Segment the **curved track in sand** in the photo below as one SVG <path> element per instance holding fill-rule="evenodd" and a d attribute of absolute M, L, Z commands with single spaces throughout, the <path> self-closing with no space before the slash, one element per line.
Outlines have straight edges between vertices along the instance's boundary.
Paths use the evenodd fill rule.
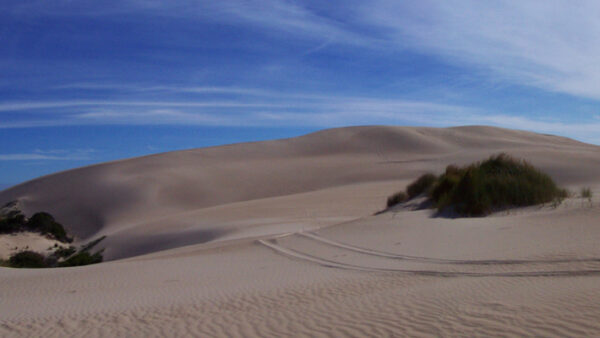
<path fill-rule="evenodd" d="M 317 241 L 340 248 L 364 254 L 394 259 L 413 261 L 428 263 L 445 264 L 470 265 L 490 265 L 537 264 L 572 263 L 600 263 L 600 258 L 565 259 L 535 260 L 462 260 L 449 259 L 415 256 L 397 254 L 360 247 L 325 238 L 310 232 L 301 232 L 294 234 L 313 240 Z"/>
<path fill-rule="evenodd" d="M 447 277 L 528 277 L 595 276 L 600 275 L 600 267 L 592 269 L 548 270 L 504 271 L 446 271 L 439 269 L 435 269 L 435 265 L 477 265 L 489 267 L 502 266 L 515 266 L 572 263 L 600 263 L 600 259 L 596 258 L 582 259 L 530 260 L 457 260 L 401 255 L 358 247 L 322 237 L 312 233 L 294 233 L 274 238 L 257 240 L 258 243 L 272 250 L 278 254 L 294 259 L 332 268 L 365 272 L 382 272 L 424 276 Z M 338 249 L 346 250 L 361 254 L 390 259 L 412 261 L 423 263 L 424 267 L 419 269 L 378 267 L 374 266 L 347 263 L 323 257 L 281 245 L 277 240 L 291 235 L 307 238 Z"/>

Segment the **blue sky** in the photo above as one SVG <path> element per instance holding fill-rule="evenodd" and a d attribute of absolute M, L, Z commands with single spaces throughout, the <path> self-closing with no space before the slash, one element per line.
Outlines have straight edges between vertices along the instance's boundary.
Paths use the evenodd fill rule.
<path fill-rule="evenodd" d="M 600 145 L 600 3 L 593 1 L 436 1 L 354 0 L 336 1 L 239 0 L 223 1 L 177 0 L 66 1 L 23 0 L 0 2 L 0 134 L 3 140 L 0 150 L 0 187 L 15 184 L 44 174 L 93 163 L 165 151 L 220 144 L 294 136 L 324 128 L 352 125 L 381 124 L 426 126 L 489 125 L 557 134 Z"/>

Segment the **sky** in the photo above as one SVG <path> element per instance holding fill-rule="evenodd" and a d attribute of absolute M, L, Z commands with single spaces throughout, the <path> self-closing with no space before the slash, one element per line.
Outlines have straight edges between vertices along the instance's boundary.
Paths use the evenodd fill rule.
<path fill-rule="evenodd" d="M 600 145 L 600 2 L 543 0 L 515 1 L 439 0 L 402 1 L 392 0 L 353 1 L 225 0 L 102 0 L 4 0 L 0 4 L 0 189 L 46 174 L 90 164 L 172 150 L 296 136 L 321 129 L 354 125 L 399 125 L 444 127 L 462 125 L 488 125 L 561 135 Z"/>

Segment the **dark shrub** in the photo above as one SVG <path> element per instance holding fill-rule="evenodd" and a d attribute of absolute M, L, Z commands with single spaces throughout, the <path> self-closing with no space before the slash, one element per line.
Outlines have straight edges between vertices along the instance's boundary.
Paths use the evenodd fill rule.
<path fill-rule="evenodd" d="M 401 192 L 396 193 L 388 198 L 387 203 L 387 207 L 391 207 L 400 203 L 404 202 L 408 200 L 408 196 L 405 192 L 401 191 Z"/>
<path fill-rule="evenodd" d="M 22 231 L 24 226 L 26 223 L 24 215 L 18 211 L 12 211 L 7 214 L 4 217 L 0 218 L 0 233 L 12 233 Z"/>
<path fill-rule="evenodd" d="M 582 198 L 588 199 L 589 203 L 590 202 L 592 201 L 592 197 L 593 195 L 591 189 L 588 187 L 580 189 L 582 190 L 580 194 Z"/>
<path fill-rule="evenodd" d="M 452 195 L 453 191 L 458 184 L 464 174 L 467 170 L 461 169 L 451 165 L 446 168 L 446 172 L 439 177 L 437 181 L 432 188 L 430 192 L 430 198 L 435 202 L 435 206 L 439 208 L 443 208 L 451 203 L 450 198 Z"/>
<path fill-rule="evenodd" d="M 48 234 L 52 236 L 56 239 L 62 242 L 70 242 L 73 240 L 68 237 L 66 232 L 64 228 L 60 223 L 56 222 L 53 216 L 48 213 L 44 212 L 38 212 L 31 217 L 27 223 L 27 227 L 32 230 L 41 232 L 43 234 Z"/>
<path fill-rule="evenodd" d="M 411 184 L 407 186 L 406 192 L 409 199 L 411 199 L 423 193 L 429 193 L 430 189 L 436 181 L 438 179 L 434 174 L 428 173 L 421 176 Z"/>
<path fill-rule="evenodd" d="M 57 257 L 58 258 L 65 258 L 70 256 L 76 252 L 76 251 L 75 247 L 71 246 L 66 248 L 60 247 L 54 251 L 53 255 Z"/>
<path fill-rule="evenodd" d="M 11 256 L 9 260 L 10 267 L 21 268 L 42 268 L 47 267 L 44 256 L 38 253 L 31 251 L 22 251 Z"/>
<path fill-rule="evenodd" d="M 79 266 L 100 263 L 103 259 L 101 252 L 99 252 L 92 254 L 86 251 L 82 251 L 69 258 L 65 261 L 58 264 L 59 267 L 66 267 Z"/>
<path fill-rule="evenodd" d="M 430 196 L 439 210 L 452 205 L 455 211 L 462 215 L 469 216 L 476 216 L 485 215 L 497 210 L 509 207 L 534 205 L 549 202 L 566 197 L 566 191 L 558 188 L 554 182 L 549 176 L 535 168 L 525 161 L 517 160 L 505 154 L 500 154 L 483 161 L 461 168 L 450 166 L 446 169 L 446 173 L 441 175 L 431 192 Z"/>

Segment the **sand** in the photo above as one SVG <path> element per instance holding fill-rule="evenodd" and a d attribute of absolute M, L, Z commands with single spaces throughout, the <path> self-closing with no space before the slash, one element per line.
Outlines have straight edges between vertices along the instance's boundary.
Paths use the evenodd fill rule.
<path fill-rule="evenodd" d="M 0 235 L 0 259 L 7 260 L 13 254 L 25 250 L 29 250 L 45 254 L 49 254 L 55 251 L 59 247 L 64 248 L 69 246 L 69 245 L 42 235 L 37 233 L 27 232 L 20 232 L 8 235 Z"/>
<path fill-rule="evenodd" d="M 57 269 L 0 269 L 0 334 L 4 336 L 357 336 L 487 336 L 494 335 L 539 336 L 591 336 L 600 334 L 600 246 L 596 245 L 600 236 L 600 147 L 559 137 L 490 127 L 428 128 L 387 127 L 374 126 L 327 130 L 297 138 L 181 151 L 96 165 L 43 177 L 0 192 L 0 204 L 18 199 L 27 215 L 39 210 L 49 211 L 76 236 L 75 246 L 105 235 L 105 264 Z M 376 215 L 385 205 L 386 198 L 425 171 L 440 173 L 448 163 L 464 164 L 500 152 L 526 158 L 573 192 L 590 186 L 595 196 L 591 203 L 574 195 L 557 207 L 549 205 L 512 210 L 481 218 L 433 218 L 431 211 L 402 207 Z"/>

